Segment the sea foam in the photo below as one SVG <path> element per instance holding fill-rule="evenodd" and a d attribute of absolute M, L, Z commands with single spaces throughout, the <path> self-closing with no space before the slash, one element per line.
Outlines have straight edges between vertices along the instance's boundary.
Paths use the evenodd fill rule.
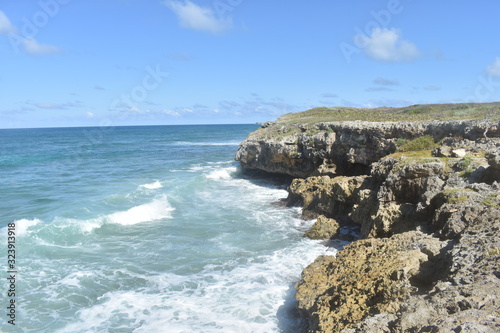
<path fill-rule="evenodd" d="M 162 196 L 162 197 L 151 202 L 133 207 L 125 211 L 118 212 L 107 215 L 105 219 L 108 223 L 124 225 L 132 225 L 140 223 L 158 220 L 166 218 L 171 218 L 171 212 L 175 210 L 169 203 L 166 196 Z"/>
<path fill-rule="evenodd" d="M 21 236 L 27 234 L 29 229 L 34 226 L 42 222 L 40 220 L 36 218 L 31 220 L 27 219 L 22 219 L 15 221 L 14 222 L 16 227 L 15 228 L 16 234 L 17 236 Z"/>
<path fill-rule="evenodd" d="M 138 187 L 148 189 L 150 190 L 162 188 L 163 186 L 160 181 L 156 180 L 155 182 L 141 185 Z"/>

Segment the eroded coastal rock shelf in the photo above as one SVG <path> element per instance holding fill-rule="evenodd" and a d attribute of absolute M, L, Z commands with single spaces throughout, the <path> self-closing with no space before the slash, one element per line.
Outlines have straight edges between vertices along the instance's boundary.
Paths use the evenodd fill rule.
<path fill-rule="evenodd" d="M 236 158 L 244 168 L 256 169 L 295 177 L 289 188 L 288 205 L 302 205 L 304 219 L 318 218 L 317 222 L 306 236 L 316 238 L 336 238 L 341 225 L 360 226 L 360 238 L 346 246 L 335 256 L 321 256 L 303 271 L 302 278 L 296 285 L 298 309 L 307 324 L 303 332 L 498 332 L 500 328 L 500 103 L 473 104 L 416 105 L 404 108 L 359 109 L 349 108 L 320 108 L 282 116 L 277 121 L 265 123 L 240 145 Z"/>

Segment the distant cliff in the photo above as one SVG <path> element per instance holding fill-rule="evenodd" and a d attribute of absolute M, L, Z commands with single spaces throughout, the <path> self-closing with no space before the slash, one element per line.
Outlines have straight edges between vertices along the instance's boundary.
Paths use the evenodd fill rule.
<path fill-rule="evenodd" d="M 370 165 L 383 157 L 396 152 L 398 147 L 398 143 L 414 139 L 424 135 L 431 135 L 437 142 L 447 137 L 459 137 L 474 141 L 479 139 L 500 137 L 500 127 L 498 122 L 456 120 L 458 121 L 399 122 L 370 122 L 362 121 L 332 122 L 311 124 L 271 122 L 264 124 L 262 128 L 253 133 L 241 144 L 235 159 L 245 168 L 258 169 L 274 173 L 280 173 L 298 177 L 304 177 L 316 175 L 345 175 L 361 173 L 368 173 Z"/>
<path fill-rule="evenodd" d="M 283 116 L 277 121 L 264 124 L 262 128 L 253 133 L 240 145 L 236 158 L 243 167 L 298 177 L 289 186 L 288 205 L 302 205 L 304 218 L 318 217 L 318 221 L 306 235 L 315 238 L 339 238 L 339 225 L 353 224 L 361 227 L 361 239 L 353 242 L 338 253 L 337 257 L 321 256 L 303 272 L 302 280 L 296 284 L 298 308 L 307 325 L 306 332 L 495 332 L 499 331 L 500 244 L 500 103 L 466 105 L 436 105 L 378 109 L 324 108 Z M 441 120 L 427 120 L 429 115 Z"/>

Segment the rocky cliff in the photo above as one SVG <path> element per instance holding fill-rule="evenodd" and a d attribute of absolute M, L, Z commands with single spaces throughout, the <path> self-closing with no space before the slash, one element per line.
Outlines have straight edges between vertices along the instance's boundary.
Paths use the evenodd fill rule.
<path fill-rule="evenodd" d="M 306 324 L 305 332 L 496 332 L 500 330 L 499 291 L 500 287 L 500 126 L 498 109 L 493 117 L 487 120 L 418 121 L 404 122 L 369 122 L 361 121 L 292 123 L 280 121 L 265 124 L 242 143 L 236 157 L 243 167 L 296 176 L 289 188 L 288 205 L 302 205 L 304 218 L 320 217 L 306 236 L 317 238 L 338 237 L 339 224 L 358 224 L 361 230 L 360 238 L 338 252 L 337 256 L 322 256 L 304 270 L 302 278 L 296 285 L 298 308 Z"/>
<path fill-rule="evenodd" d="M 457 137 L 474 141 L 480 139 L 500 136 L 500 127 L 498 122 L 455 120 L 457 121 L 403 122 L 369 122 L 363 121 L 327 122 L 314 124 L 288 123 L 275 122 L 265 123 L 262 128 L 254 132 L 241 144 L 236 156 L 236 160 L 240 161 L 243 168 L 258 169 L 274 173 L 281 173 L 296 177 L 306 177 L 314 175 L 349 175 L 367 173 L 371 164 L 383 157 L 396 152 L 398 143 L 425 135 L 430 135 L 437 141 L 450 137 Z"/>

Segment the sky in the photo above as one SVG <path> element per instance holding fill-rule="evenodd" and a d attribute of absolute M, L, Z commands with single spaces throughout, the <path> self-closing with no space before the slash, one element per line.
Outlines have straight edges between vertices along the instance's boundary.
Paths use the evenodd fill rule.
<path fill-rule="evenodd" d="M 311 1 L 285 0 L 36 0 L 14 1 L 0 0 L 0 128 L 251 123 L 275 120 L 279 115 L 320 106 L 393 107 L 431 103 L 465 103 L 500 101 L 500 2 L 496 0 L 469 1 L 397 0 L 315 0 Z"/>

